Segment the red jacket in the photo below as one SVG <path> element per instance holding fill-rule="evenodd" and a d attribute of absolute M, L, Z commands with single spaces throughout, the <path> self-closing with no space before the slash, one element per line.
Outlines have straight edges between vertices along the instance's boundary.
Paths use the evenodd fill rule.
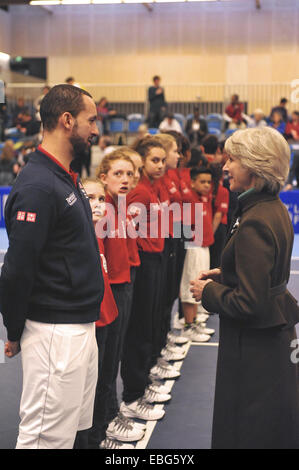
<path fill-rule="evenodd" d="M 120 219 L 119 220 L 118 208 L 109 194 L 106 194 L 106 213 L 107 211 L 106 219 L 108 223 L 105 226 L 107 233 L 103 240 L 106 255 L 109 279 L 111 284 L 119 284 L 131 282 L 130 273 L 130 269 L 131 265 L 130 262 L 127 242 L 126 219 L 126 206 L 124 205 L 124 209 L 120 215 Z M 120 221 L 120 228 L 118 225 Z"/>
<path fill-rule="evenodd" d="M 100 319 L 96 323 L 96 327 L 102 327 L 107 325 L 111 323 L 115 320 L 118 315 L 118 311 L 109 282 L 107 266 L 106 260 L 104 252 L 104 245 L 102 240 L 98 238 L 98 242 L 99 246 L 101 259 L 104 284 L 104 296 L 101 304 L 100 313 Z"/>
<path fill-rule="evenodd" d="M 128 202 L 128 212 L 135 220 L 140 235 L 137 240 L 138 250 L 146 252 L 155 253 L 162 252 L 164 248 L 164 238 L 161 233 L 161 214 L 162 208 L 160 203 L 155 185 L 151 183 L 147 177 L 143 176 L 136 187 L 129 193 L 127 198 Z M 153 231 L 151 232 L 151 227 Z"/>

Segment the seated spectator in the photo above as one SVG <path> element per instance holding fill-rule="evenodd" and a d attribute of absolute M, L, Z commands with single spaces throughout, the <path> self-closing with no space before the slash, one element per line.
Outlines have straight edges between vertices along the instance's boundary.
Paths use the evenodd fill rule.
<path fill-rule="evenodd" d="M 169 112 L 159 126 L 159 130 L 162 131 L 175 131 L 181 133 L 182 133 L 182 129 L 178 121 L 175 119 L 173 114 Z"/>
<path fill-rule="evenodd" d="M 201 140 L 208 132 L 207 124 L 205 120 L 205 119 L 200 118 L 199 109 L 198 107 L 195 107 L 194 110 L 193 118 L 188 119 L 186 125 L 185 130 L 188 137 L 192 146 L 195 146 L 199 144 Z"/>
<path fill-rule="evenodd" d="M 281 98 L 280 103 L 279 105 L 272 108 L 270 115 L 270 120 L 273 120 L 273 115 L 275 112 L 279 112 L 281 114 L 282 118 L 283 121 L 286 122 L 288 121 L 288 112 L 286 106 L 286 105 L 288 101 L 286 98 Z"/>
<path fill-rule="evenodd" d="M 7 102 L 5 90 L 6 84 L 2 82 L 3 89 L 0 88 L 0 141 L 4 141 L 5 139 L 5 130 L 7 126 L 8 121 Z M 0 82 L 0 86 L 1 88 L 1 84 Z"/>
<path fill-rule="evenodd" d="M 264 118 L 264 113 L 261 108 L 260 110 L 259 108 L 254 111 L 253 116 L 252 118 L 248 116 L 244 115 L 245 118 L 247 122 L 248 127 L 252 128 L 255 127 L 263 127 L 267 126 L 267 123 L 265 119 Z"/>
<path fill-rule="evenodd" d="M 239 97 L 237 94 L 233 94 L 231 98 L 231 103 L 225 108 L 224 119 L 229 123 L 228 128 L 231 129 L 240 128 L 244 128 L 246 125 L 244 121 L 243 113 L 244 111 L 244 104 L 239 101 Z"/>
<path fill-rule="evenodd" d="M 76 82 L 74 77 L 69 77 L 65 79 L 65 83 L 67 84 L 81 88 L 80 84 Z"/>
<path fill-rule="evenodd" d="M 51 87 L 49 86 L 44 86 L 42 90 L 42 94 L 34 101 L 34 108 L 36 112 L 35 117 L 37 121 L 41 121 L 40 114 L 39 115 L 40 105 L 42 100 L 46 94 L 50 91 Z"/>
<path fill-rule="evenodd" d="M 24 136 L 25 137 L 31 137 L 38 134 L 40 132 L 41 122 L 34 119 L 28 111 L 23 112 L 19 114 L 18 118 L 19 122 L 16 127 Z"/>
<path fill-rule="evenodd" d="M 13 127 L 16 127 L 19 122 L 19 115 L 25 113 L 23 112 L 28 112 L 28 108 L 25 104 L 25 101 L 23 97 L 19 97 L 17 100 L 17 104 L 14 106 L 12 118 L 12 123 Z"/>
<path fill-rule="evenodd" d="M 98 117 L 97 115 L 98 120 L 102 121 L 103 127 L 103 132 L 106 136 L 109 132 L 108 125 L 108 121 L 109 119 L 118 118 L 126 119 L 126 115 L 124 114 L 119 113 L 109 105 L 109 103 L 106 97 L 102 97 L 98 103 L 97 106 L 97 111 Z"/>
<path fill-rule="evenodd" d="M 281 113 L 279 111 L 275 111 L 272 116 L 272 119 L 270 123 L 269 124 L 270 127 L 272 127 L 282 134 L 284 134 L 285 133 L 286 123 L 283 121 Z"/>
<path fill-rule="evenodd" d="M 299 112 L 297 111 L 292 112 L 291 121 L 286 124 L 285 133 L 285 137 L 288 139 L 292 140 L 299 141 Z"/>
<path fill-rule="evenodd" d="M 137 138 L 140 139 L 146 136 L 148 132 L 148 127 L 147 125 L 143 123 L 144 124 L 140 124 L 140 126 L 138 128 L 138 134 Z"/>
<path fill-rule="evenodd" d="M 12 140 L 7 140 L 2 150 L 0 157 L 0 186 L 11 186 L 14 181 L 19 169 L 19 165 L 17 163 L 15 156 L 14 144 Z"/>

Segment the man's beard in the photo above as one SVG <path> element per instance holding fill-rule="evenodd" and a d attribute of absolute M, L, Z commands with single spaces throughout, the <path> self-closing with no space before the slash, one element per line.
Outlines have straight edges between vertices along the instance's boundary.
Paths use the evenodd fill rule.
<path fill-rule="evenodd" d="M 77 130 L 77 126 L 76 124 L 73 130 L 70 138 L 70 142 L 72 146 L 72 151 L 74 160 L 75 159 L 79 158 L 84 158 L 88 152 L 89 150 L 89 144 L 83 138 L 78 135 Z"/>

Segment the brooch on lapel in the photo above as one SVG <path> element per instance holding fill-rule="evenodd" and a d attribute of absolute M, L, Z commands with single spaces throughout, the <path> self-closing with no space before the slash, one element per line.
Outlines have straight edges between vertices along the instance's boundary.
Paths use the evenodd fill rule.
<path fill-rule="evenodd" d="M 232 228 L 231 232 L 231 236 L 238 228 L 240 223 L 240 217 L 238 217 Z"/>

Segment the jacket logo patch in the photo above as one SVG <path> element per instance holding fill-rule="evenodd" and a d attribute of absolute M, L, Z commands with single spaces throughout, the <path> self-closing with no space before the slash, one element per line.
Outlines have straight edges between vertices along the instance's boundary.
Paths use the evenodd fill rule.
<path fill-rule="evenodd" d="M 28 212 L 27 214 L 26 221 L 29 222 L 35 222 L 36 220 L 36 213 L 32 213 Z"/>
<path fill-rule="evenodd" d="M 27 212 L 22 211 L 18 211 L 17 216 L 17 220 L 20 221 L 25 221 L 26 213 Z"/>
<path fill-rule="evenodd" d="M 73 193 L 71 193 L 66 199 L 67 203 L 71 206 L 77 201 L 77 198 L 75 194 Z"/>

